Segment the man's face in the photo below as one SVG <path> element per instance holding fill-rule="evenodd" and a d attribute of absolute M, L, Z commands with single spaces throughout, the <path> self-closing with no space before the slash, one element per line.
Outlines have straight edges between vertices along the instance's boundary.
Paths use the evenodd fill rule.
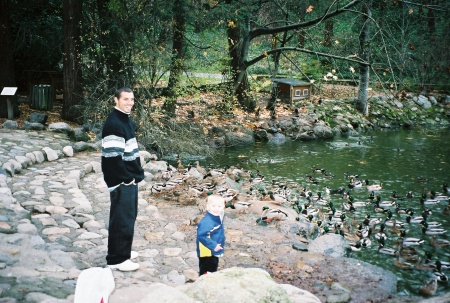
<path fill-rule="evenodd" d="M 134 104 L 134 94 L 131 92 L 121 92 L 120 98 L 116 98 L 116 96 L 114 99 L 116 103 L 117 108 L 118 108 L 124 112 L 126 113 L 130 113 Z"/>

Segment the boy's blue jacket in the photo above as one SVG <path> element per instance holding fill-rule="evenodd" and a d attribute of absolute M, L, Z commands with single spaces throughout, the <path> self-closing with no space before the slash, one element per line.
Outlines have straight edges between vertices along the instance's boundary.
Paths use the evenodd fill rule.
<path fill-rule="evenodd" d="M 224 228 L 221 216 L 215 216 L 207 211 L 206 214 L 198 224 L 197 231 L 197 256 L 200 257 L 218 256 L 223 254 L 224 250 L 223 249 L 216 252 L 213 251 L 219 242 L 224 249 L 225 243 L 225 237 Z"/>

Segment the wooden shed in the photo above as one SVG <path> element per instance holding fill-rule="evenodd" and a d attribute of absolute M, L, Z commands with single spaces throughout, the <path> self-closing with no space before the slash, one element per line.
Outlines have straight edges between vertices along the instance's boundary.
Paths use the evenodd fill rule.
<path fill-rule="evenodd" d="M 272 78 L 272 83 L 273 81 L 274 88 L 278 90 L 278 96 L 280 99 L 284 99 L 288 101 L 292 106 L 293 101 L 301 100 L 310 98 L 311 90 L 311 83 L 306 82 L 291 78 Z"/>

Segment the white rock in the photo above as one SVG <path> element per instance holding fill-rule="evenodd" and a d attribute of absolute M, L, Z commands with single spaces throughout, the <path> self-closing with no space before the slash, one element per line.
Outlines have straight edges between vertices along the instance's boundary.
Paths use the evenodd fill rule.
<path fill-rule="evenodd" d="M 68 157 L 72 157 L 74 154 L 73 147 L 71 146 L 64 146 L 62 150 L 65 156 Z"/>
<path fill-rule="evenodd" d="M 38 162 L 39 164 L 44 162 L 45 160 L 45 158 L 43 152 L 39 151 L 35 151 L 31 152 L 34 154 L 37 164 Z"/>
<path fill-rule="evenodd" d="M 61 223 L 66 226 L 68 227 L 77 229 L 80 228 L 80 225 L 74 220 L 70 218 L 70 219 L 63 220 Z"/>

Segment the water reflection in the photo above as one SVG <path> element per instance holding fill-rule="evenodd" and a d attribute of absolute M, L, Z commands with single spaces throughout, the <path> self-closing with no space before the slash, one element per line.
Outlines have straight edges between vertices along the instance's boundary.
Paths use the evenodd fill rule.
<path fill-rule="evenodd" d="M 450 183 L 450 146 L 448 129 L 416 130 L 382 131 L 357 137 L 337 138 L 332 141 L 290 142 L 279 145 L 260 143 L 248 148 L 230 149 L 211 160 L 213 164 L 219 166 L 240 164 L 243 169 L 258 170 L 266 177 L 266 186 L 270 186 L 270 181 L 275 178 L 298 184 L 300 188 L 308 188 L 315 194 L 319 192 L 325 194 L 325 187 L 334 188 L 344 187 L 350 190 L 352 196 L 359 201 L 368 201 L 369 192 L 365 187 L 349 189 L 347 186 L 349 181 L 344 174 L 356 174 L 363 180 L 368 179 L 372 184 L 382 183 L 384 188 L 376 193 L 384 200 L 389 200 L 394 190 L 399 197 L 398 202 L 402 208 L 412 208 L 415 212 L 414 216 L 420 216 L 425 207 L 419 201 L 420 194 L 432 191 L 441 192 L 444 183 Z M 398 283 L 399 292 L 406 295 L 410 293 L 417 294 L 421 285 L 432 276 L 432 271 L 402 269 L 393 266 L 395 257 L 379 254 L 377 241 L 373 239 L 373 245 L 353 253 L 354 257 L 395 272 L 399 278 Z M 417 248 L 419 256 L 424 260 L 426 259 L 425 251 L 431 253 L 433 262 L 438 259 L 446 262 L 450 261 L 450 247 L 439 247 L 430 245 L 430 236 L 423 234 L 419 224 L 405 223 L 405 216 L 393 211 L 393 218 L 404 223 L 408 231 L 407 236 L 420 238 L 426 241 Z M 438 205 L 428 205 L 432 213 L 427 221 L 436 221 L 442 224 L 442 228 L 449 230 L 449 215 L 442 212 L 448 201 L 442 201 Z M 374 213 L 373 206 L 356 208 L 354 220 L 361 221 L 367 213 L 384 219 L 385 214 Z M 398 236 L 387 231 L 386 247 L 396 247 Z M 333 203 L 337 209 L 341 208 L 343 200 L 340 196 L 325 196 Z M 335 177 L 331 178 L 313 172 L 312 167 L 322 168 Z M 439 283 L 438 294 L 447 292 L 450 288 L 448 284 Z M 318 181 L 317 185 L 305 181 L 306 174 L 312 174 Z M 437 237 L 448 240 L 448 232 Z M 409 191 L 413 192 L 414 198 L 405 198 Z"/>

